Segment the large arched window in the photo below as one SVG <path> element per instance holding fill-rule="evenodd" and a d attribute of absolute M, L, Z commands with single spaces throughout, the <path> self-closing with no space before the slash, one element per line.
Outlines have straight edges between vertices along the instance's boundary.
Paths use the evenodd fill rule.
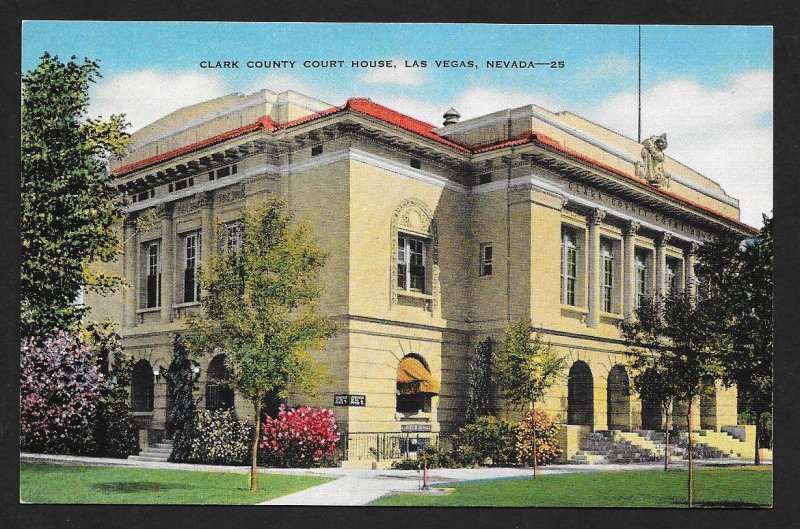
<path fill-rule="evenodd" d="M 568 418 L 567 423 L 573 425 L 578 425 L 593 426 L 594 422 L 593 417 L 594 408 L 593 393 L 593 377 L 589 367 L 584 361 L 576 361 L 572 366 L 569 372 L 568 379 Z"/>
<path fill-rule="evenodd" d="M 402 358 L 398 366 L 397 377 L 397 395 L 396 412 L 410 415 L 422 412 L 429 413 L 431 409 L 431 400 L 434 395 L 438 394 L 440 386 L 438 381 L 434 378 L 424 360 L 416 355 L 408 355 Z"/>
<path fill-rule="evenodd" d="M 234 390 L 223 382 L 230 380 L 230 373 L 225 363 L 226 358 L 223 353 L 214 357 L 211 361 L 207 371 L 206 396 L 206 409 L 210 410 L 223 409 L 231 409 L 234 405 Z"/>
<path fill-rule="evenodd" d="M 138 361 L 133 367 L 131 383 L 131 410 L 137 412 L 149 412 L 154 410 L 154 377 L 152 367 L 148 361 L 143 359 Z"/>

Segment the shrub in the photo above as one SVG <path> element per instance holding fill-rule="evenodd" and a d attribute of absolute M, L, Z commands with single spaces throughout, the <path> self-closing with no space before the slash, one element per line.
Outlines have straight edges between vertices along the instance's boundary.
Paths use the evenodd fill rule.
<path fill-rule="evenodd" d="M 250 451 L 250 442 L 253 428 L 249 423 L 238 420 L 232 410 L 223 409 L 211 411 L 206 410 L 198 412 L 195 416 L 189 444 L 189 452 L 187 458 L 189 462 L 217 465 L 241 465 L 247 463 Z"/>
<path fill-rule="evenodd" d="M 76 335 L 59 332 L 56 336 L 38 340 L 32 338 L 22 341 L 20 351 L 20 445 L 23 450 L 59 454 L 90 454 L 94 449 L 92 432 L 101 388 L 101 375 L 92 360 L 89 345 L 83 342 Z"/>
<path fill-rule="evenodd" d="M 176 333 L 173 342 L 173 359 L 167 371 L 166 375 L 168 386 L 172 388 L 172 394 L 167 397 L 173 399 L 168 419 L 169 427 L 174 428 L 173 443 L 173 448 L 169 458 L 170 462 L 179 462 L 188 461 L 191 450 L 191 441 L 194 437 L 193 429 L 196 406 L 200 399 L 193 397 L 193 392 L 197 390 L 196 377 L 191 368 L 191 361 L 185 346 L 180 336 Z"/>
<path fill-rule="evenodd" d="M 461 464 L 470 466 L 488 464 L 495 466 L 501 466 L 518 465 L 515 446 L 516 440 L 515 426 L 511 421 L 490 416 L 482 416 L 469 423 L 460 429 L 454 440 L 454 456 Z"/>
<path fill-rule="evenodd" d="M 320 466 L 334 456 L 339 438 L 338 427 L 333 413 L 330 409 L 302 407 L 287 410 L 282 404 L 275 418 L 267 416 L 262 424 L 262 439 L 259 446 L 263 449 L 264 460 L 268 466 L 295 468 L 306 468 Z"/>
<path fill-rule="evenodd" d="M 427 468 L 461 468 L 460 462 L 451 454 L 434 446 L 426 446 L 416 458 L 404 458 L 398 461 L 394 461 L 391 466 L 394 469 L 412 470 L 417 469 L 422 469 L 425 461 L 427 461 Z"/>
<path fill-rule="evenodd" d="M 530 411 L 526 412 L 523 418 L 516 426 L 516 448 L 518 461 L 522 464 L 533 466 L 533 433 L 535 427 L 536 439 L 537 464 L 540 465 L 552 462 L 561 454 L 561 450 L 558 446 L 556 436 L 560 426 L 556 419 L 543 411 L 536 409 L 533 416 Z"/>

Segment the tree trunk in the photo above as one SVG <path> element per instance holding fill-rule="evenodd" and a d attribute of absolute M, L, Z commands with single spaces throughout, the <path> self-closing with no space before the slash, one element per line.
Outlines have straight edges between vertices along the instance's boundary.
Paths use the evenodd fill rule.
<path fill-rule="evenodd" d="M 759 450 L 759 445 L 761 429 L 761 420 L 762 412 L 756 412 L 755 437 L 754 444 L 755 446 L 754 463 L 757 466 L 761 464 L 761 460 Z"/>
<path fill-rule="evenodd" d="M 258 491 L 258 463 L 257 459 L 258 455 L 258 446 L 260 434 L 260 412 L 261 398 L 253 399 L 254 413 L 254 430 L 251 448 L 251 458 L 250 491 Z"/>
<path fill-rule="evenodd" d="M 692 406 L 694 398 L 690 397 L 688 400 L 687 419 L 688 435 L 688 504 L 689 508 L 693 508 L 693 490 L 694 486 L 693 463 L 693 456 L 692 417 Z"/>
<path fill-rule="evenodd" d="M 670 444 L 669 439 L 669 434 L 671 422 L 671 404 L 664 407 L 665 417 L 665 440 L 664 463 L 664 471 L 668 471 L 669 465 L 669 460 L 670 456 L 669 449 Z"/>
<path fill-rule="evenodd" d="M 529 405 L 531 416 L 532 427 L 533 435 L 533 478 L 535 481 L 537 474 L 537 452 L 536 439 L 537 441 L 536 432 L 536 421 L 534 411 L 535 409 L 533 401 L 529 401 Z"/>

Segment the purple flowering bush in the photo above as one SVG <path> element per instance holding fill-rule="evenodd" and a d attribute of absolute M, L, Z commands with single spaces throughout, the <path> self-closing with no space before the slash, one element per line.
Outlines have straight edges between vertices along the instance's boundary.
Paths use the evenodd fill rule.
<path fill-rule="evenodd" d="M 23 451 L 64 454 L 84 454 L 93 452 L 93 423 L 97 410 L 102 384 L 102 376 L 92 358 L 89 345 L 83 342 L 75 335 L 61 331 L 57 335 L 40 340 L 30 338 L 22 341 L 20 352 L 20 443 Z"/>

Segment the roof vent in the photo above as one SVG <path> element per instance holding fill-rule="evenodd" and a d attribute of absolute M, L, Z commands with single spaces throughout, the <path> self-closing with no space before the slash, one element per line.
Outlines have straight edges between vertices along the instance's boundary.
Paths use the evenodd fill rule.
<path fill-rule="evenodd" d="M 451 107 L 450 109 L 446 111 L 443 115 L 444 119 L 443 125 L 446 126 L 458 123 L 460 115 L 455 109 Z"/>

